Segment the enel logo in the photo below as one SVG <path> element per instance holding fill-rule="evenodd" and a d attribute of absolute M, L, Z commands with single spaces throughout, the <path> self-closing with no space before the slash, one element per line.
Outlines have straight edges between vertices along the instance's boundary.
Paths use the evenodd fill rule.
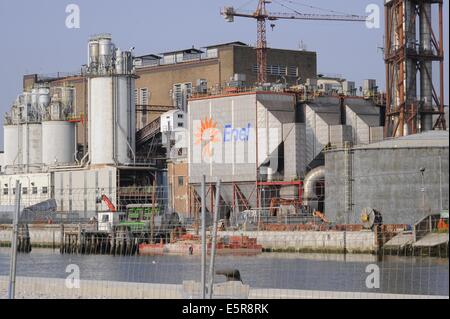
<path fill-rule="evenodd" d="M 228 142 L 235 141 L 233 142 L 244 141 L 249 141 L 250 135 L 251 124 L 250 123 L 246 126 L 248 127 L 240 128 L 234 128 L 229 124 L 224 126 L 224 142 Z"/>

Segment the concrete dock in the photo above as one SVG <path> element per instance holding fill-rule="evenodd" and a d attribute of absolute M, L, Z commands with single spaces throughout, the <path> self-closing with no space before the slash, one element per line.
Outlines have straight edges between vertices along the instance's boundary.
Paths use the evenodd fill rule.
<path fill-rule="evenodd" d="M 373 253 L 377 251 L 377 243 L 375 234 L 370 231 L 356 231 L 352 232 L 334 231 L 294 231 L 290 232 L 286 231 L 226 231 L 217 233 L 220 237 L 229 236 L 247 236 L 251 238 L 256 238 L 258 243 L 262 245 L 264 250 L 278 252 L 310 252 L 333 253 L 340 253 L 345 251 L 349 253 Z M 29 232 L 31 243 L 34 248 L 42 247 L 51 248 L 59 248 L 61 233 L 61 227 L 58 225 L 29 225 Z M 6 245 L 10 243 L 11 234 L 10 225 L 0 226 L 0 245 Z M 78 225 L 71 225 L 75 232 Z"/>

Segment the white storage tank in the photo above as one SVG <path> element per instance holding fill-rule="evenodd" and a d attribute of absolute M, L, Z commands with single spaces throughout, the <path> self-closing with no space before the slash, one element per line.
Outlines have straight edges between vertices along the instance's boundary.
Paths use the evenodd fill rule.
<path fill-rule="evenodd" d="M 130 154 L 134 153 L 135 144 L 135 140 L 134 136 L 135 128 L 134 120 L 135 116 L 135 110 L 134 99 L 131 92 L 134 92 L 134 78 L 127 76 L 115 76 L 113 77 L 94 77 L 89 79 L 89 146 L 91 164 L 124 164 L 132 162 Z"/>
<path fill-rule="evenodd" d="M 4 160 L 3 167 L 10 166 L 20 164 L 19 161 L 19 125 L 4 125 Z"/>
<path fill-rule="evenodd" d="M 75 146 L 75 124 L 65 121 L 46 121 L 42 123 L 42 159 L 44 164 L 48 165 L 69 164 L 74 162 L 76 149 Z"/>
<path fill-rule="evenodd" d="M 42 124 L 36 123 L 31 124 L 24 124 L 20 125 L 22 140 L 21 150 L 22 156 L 22 160 L 21 164 L 26 165 L 31 165 L 42 164 Z"/>
<path fill-rule="evenodd" d="M 50 101 L 50 92 L 49 88 L 44 87 L 40 87 L 38 91 L 39 95 L 38 101 L 38 105 L 41 110 L 44 110 L 49 105 Z"/>

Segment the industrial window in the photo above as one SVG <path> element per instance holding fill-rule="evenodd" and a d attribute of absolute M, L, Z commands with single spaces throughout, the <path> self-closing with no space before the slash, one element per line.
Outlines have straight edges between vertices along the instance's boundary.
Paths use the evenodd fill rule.
<path fill-rule="evenodd" d="M 139 105 L 139 102 L 138 89 L 135 89 L 134 92 L 134 100 L 136 105 Z"/>
<path fill-rule="evenodd" d="M 182 123 L 178 123 L 178 127 L 184 127 L 184 124 Z"/>
<path fill-rule="evenodd" d="M 178 114 L 178 118 L 181 119 L 183 119 L 183 114 Z"/>
<path fill-rule="evenodd" d="M 37 187 L 33 187 L 32 190 L 32 194 L 37 194 L 38 192 L 38 188 Z"/>
<path fill-rule="evenodd" d="M 179 176 L 178 179 L 178 186 L 184 186 L 184 177 L 183 176 Z"/>
<path fill-rule="evenodd" d="M 43 194 L 47 194 L 48 192 L 48 187 L 42 187 L 42 192 Z"/>
<path fill-rule="evenodd" d="M 287 73 L 287 68 L 286 66 L 276 65 L 270 65 L 268 66 L 267 67 L 267 73 L 271 75 L 279 75 L 277 76 L 286 75 Z"/>
<path fill-rule="evenodd" d="M 298 77 L 299 75 L 298 71 L 298 67 L 296 66 L 290 66 L 288 67 L 288 71 L 287 75 L 293 77 Z"/>
<path fill-rule="evenodd" d="M 28 194 L 28 189 L 29 188 L 25 187 L 22 189 L 22 193 L 25 195 Z"/>
<path fill-rule="evenodd" d="M 191 97 L 192 93 L 192 83 L 182 83 L 178 84 L 173 85 L 173 102 L 176 107 L 183 110 L 186 110 L 187 104 L 187 100 Z"/>
<path fill-rule="evenodd" d="M 3 195 L 8 195 L 9 191 L 9 189 L 8 188 L 4 188 L 3 191 Z"/>
<path fill-rule="evenodd" d="M 148 105 L 149 99 L 148 88 L 141 88 L 140 91 L 140 100 L 142 105 Z"/>
<path fill-rule="evenodd" d="M 283 76 L 288 74 L 288 68 L 287 66 L 277 65 L 267 65 L 267 69 L 266 72 L 268 75 Z M 253 65 L 252 69 L 253 73 L 257 73 L 259 69 L 259 68 L 257 65 Z"/>

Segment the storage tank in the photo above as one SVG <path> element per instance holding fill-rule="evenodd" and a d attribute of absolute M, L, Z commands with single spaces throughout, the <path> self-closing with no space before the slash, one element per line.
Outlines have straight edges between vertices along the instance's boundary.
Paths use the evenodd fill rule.
<path fill-rule="evenodd" d="M 38 105 L 40 109 L 40 110 L 44 110 L 49 105 L 50 101 L 50 92 L 49 88 L 44 87 L 40 87 L 38 91 L 39 96 L 38 101 Z"/>
<path fill-rule="evenodd" d="M 91 63 L 88 69 L 89 80 L 88 84 L 89 94 L 88 122 L 90 162 L 94 165 L 101 164 L 131 164 L 135 149 L 135 108 L 134 93 L 135 79 L 132 68 L 129 69 L 131 58 L 131 52 L 124 52 L 116 50 L 110 35 L 100 35 L 92 38 L 89 45 L 94 41 L 98 41 L 99 51 L 99 67 Z M 118 60 L 114 59 L 116 52 L 119 58 Z"/>
<path fill-rule="evenodd" d="M 47 165 L 68 164 L 74 162 L 76 148 L 75 147 L 75 124 L 65 121 L 46 121 L 42 123 L 42 162 Z"/>
<path fill-rule="evenodd" d="M 24 124 L 20 125 L 22 140 L 21 148 L 22 158 L 21 164 L 26 165 L 31 165 L 42 164 L 42 124 L 38 123 L 34 123 L 30 124 Z"/>
<path fill-rule="evenodd" d="M 19 125 L 4 125 L 4 166 L 10 166 L 19 164 Z"/>
<path fill-rule="evenodd" d="M 112 65 L 112 59 L 114 51 L 114 46 L 111 41 L 111 38 L 106 37 L 104 38 L 99 39 L 98 44 L 99 42 L 99 57 L 100 65 L 105 66 L 103 67 L 108 67 Z"/>
<path fill-rule="evenodd" d="M 135 109 L 134 100 L 131 93 L 134 91 L 134 78 L 125 76 L 117 76 L 113 77 L 97 77 L 89 79 L 89 139 L 91 164 L 122 164 L 132 162 L 129 153 L 134 151 L 134 123 Z"/>
<path fill-rule="evenodd" d="M 38 88 L 33 88 L 31 92 L 31 103 L 33 108 L 37 108 L 38 104 L 39 95 L 39 91 Z"/>
<path fill-rule="evenodd" d="M 96 64 L 96 66 L 99 62 L 99 44 L 97 40 L 93 40 L 89 42 L 89 47 L 88 51 L 89 57 L 89 65 L 92 64 Z"/>

